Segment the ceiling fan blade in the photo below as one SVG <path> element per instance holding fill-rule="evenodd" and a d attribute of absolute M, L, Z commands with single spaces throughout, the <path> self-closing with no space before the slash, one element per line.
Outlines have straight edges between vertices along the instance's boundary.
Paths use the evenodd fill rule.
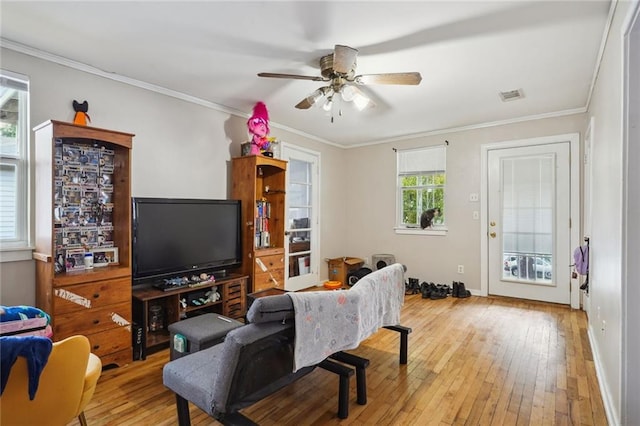
<path fill-rule="evenodd" d="M 295 108 L 300 109 L 309 109 L 321 98 L 330 90 L 330 86 L 326 86 L 317 89 L 305 98 L 295 105 Z"/>
<path fill-rule="evenodd" d="M 335 45 L 333 57 L 333 69 L 336 73 L 343 74 L 348 74 L 353 68 L 355 64 L 356 58 L 359 50 L 347 46 L 341 45 Z"/>
<path fill-rule="evenodd" d="M 421 82 L 422 78 L 419 72 L 407 72 L 405 73 L 395 73 L 373 74 L 365 74 L 356 76 L 353 81 L 357 84 L 365 85 L 368 84 L 381 84 L 404 85 L 417 85 Z"/>
<path fill-rule="evenodd" d="M 319 76 L 306 76 L 302 75 L 290 74 L 270 73 L 262 72 L 257 74 L 260 77 L 276 78 L 295 79 L 305 80 L 318 81 L 327 81 L 329 80 Z"/>
<path fill-rule="evenodd" d="M 309 98 L 304 98 L 304 99 L 299 102 L 299 103 L 295 105 L 295 108 L 300 109 L 308 109 L 312 107 L 313 105 L 314 104 L 309 101 Z"/>

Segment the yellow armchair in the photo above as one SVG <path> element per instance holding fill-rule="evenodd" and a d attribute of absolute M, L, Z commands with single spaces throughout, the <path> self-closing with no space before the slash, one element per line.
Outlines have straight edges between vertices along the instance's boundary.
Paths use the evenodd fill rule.
<path fill-rule="evenodd" d="M 1 426 L 26 425 L 65 425 L 77 417 L 82 425 L 86 425 L 84 410 L 94 393 L 101 371 L 102 365 L 99 357 L 91 353 L 88 339 L 84 336 L 74 336 L 54 343 L 48 361 L 41 374 L 37 392 L 33 400 L 29 400 L 28 385 L 28 373 L 26 360 L 19 356 L 13 366 L 3 393 L 0 399 L 0 422 Z"/>

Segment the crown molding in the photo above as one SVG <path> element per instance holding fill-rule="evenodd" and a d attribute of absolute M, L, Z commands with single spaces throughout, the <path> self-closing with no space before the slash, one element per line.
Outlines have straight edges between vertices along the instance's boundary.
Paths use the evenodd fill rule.
<path fill-rule="evenodd" d="M 249 114 L 232 108 L 164 87 L 103 70 L 95 67 L 0 37 L 0 47 L 8 49 L 77 70 L 122 83 L 192 103 L 224 113 L 247 119 Z M 480 123 L 464 126 L 439 129 L 352 145 L 339 144 L 276 122 L 270 122 L 270 127 L 286 131 L 296 135 L 338 148 L 349 149 L 402 141 L 431 136 L 500 126 L 528 121 L 585 113 L 589 109 L 585 106 L 580 108 L 566 110 L 491 122 Z M 598 60 L 592 86 L 595 82 L 599 65 Z M 600 48 L 604 48 L 605 40 Z M 606 39 L 606 31 L 603 39 Z"/>
<path fill-rule="evenodd" d="M 154 92 L 195 104 L 224 113 L 240 117 L 244 119 L 248 118 L 250 114 L 190 95 L 160 86 L 107 71 L 98 68 L 81 62 L 76 61 L 0 37 L 0 47 L 4 48 L 80 71 L 125 84 Z M 290 132 L 306 138 L 337 147 L 343 147 L 335 143 L 284 125 L 270 121 L 270 127 L 276 128 Z"/>
<path fill-rule="evenodd" d="M 404 135 L 399 137 L 380 140 L 369 143 L 365 143 L 356 145 L 342 146 L 347 149 L 373 145 L 410 140 L 423 137 L 467 131 L 507 125 L 550 118 L 554 118 L 584 113 L 587 111 L 587 106 L 583 107 L 552 112 L 526 116 L 518 117 L 510 119 L 480 123 L 464 126 L 444 128 L 430 131 Z"/>

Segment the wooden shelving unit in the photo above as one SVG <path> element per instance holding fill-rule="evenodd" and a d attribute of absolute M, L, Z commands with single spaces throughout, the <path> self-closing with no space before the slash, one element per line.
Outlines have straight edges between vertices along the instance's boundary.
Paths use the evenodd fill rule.
<path fill-rule="evenodd" d="M 232 185 L 231 198 L 241 200 L 242 204 L 243 236 L 243 258 L 242 273 L 250 277 L 249 292 L 254 292 L 269 288 L 277 288 L 284 289 L 284 250 L 286 179 L 287 162 L 285 161 L 260 155 L 250 155 L 232 159 Z M 269 213 L 260 212 L 258 202 L 268 206 Z M 268 239 L 263 238 L 265 228 L 268 233 Z"/>
<path fill-rule="evenodd" d="M 105 366 L 110 364 L 123 365 L 132 360 L 131 318 L 131 211 L 130 156 L 133 134 L 78 125 L 50 120 L 34 128 L 35 136 L 36 247 L 33 257 L 36 262 L 36 305 L 51 315 L 54 341 L 58 341 L 75 334 L 87 335 L 93 352 L 99 356 Z M 106 248 L 111 245 L 118 248 L 119 263 L 91 269 L 73 270 L 65 255 L 71 250 L 78 252 Z M 95 193 L 109 192 L 107 205 L 102 204 L 99 217 L 93 209 L 102 203 L 102 196 Z M 65 219 L 78 213 L 78 224 L 61 221 L 61 211 Z M 66 148 L 81 155 L 76 159 L 62 153 Z M 105 211 L 110 225 L 104 226 Z M 109 183 L 103 185 L 105 178 Z"/>

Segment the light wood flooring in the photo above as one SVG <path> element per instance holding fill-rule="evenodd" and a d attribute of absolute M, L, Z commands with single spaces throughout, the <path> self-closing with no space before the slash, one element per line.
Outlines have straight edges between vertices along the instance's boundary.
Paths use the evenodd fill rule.
<path fill-rule="evenodd" d="M 356 403 L 355 376 L 351 379 L 349 417 L 343 420 L 337 418 L 338 377 L 320 368 L 275 394 L 241 411 L 259 425 L 320 425 L 333 424 L 356 425 L 607 425 L 586 329 L 586 317 L 584 312 L 557 305 L 494 297 L 449 298 L 440 300 L 422 299 L 420 295 L 406 296 L 401 324 L 414 330 L 409 336 L 409 361 L 407 365 L 398 364 L 399 333 L 382 329 L 352 352 L 371 361 L 367 373 L 368 404 L 361 406 Z M 85 412 L 89 425 L 177 425 L 174 395 L 162 385 L 162 367 L 168 360 L 168 349 L 148 356 L 147 361 L 137 361 L 123 367 L 105 370 L 100 378 L 95 395 Z M 192 425 L 219 425 L 195 406 L 190 404 Z"/>

